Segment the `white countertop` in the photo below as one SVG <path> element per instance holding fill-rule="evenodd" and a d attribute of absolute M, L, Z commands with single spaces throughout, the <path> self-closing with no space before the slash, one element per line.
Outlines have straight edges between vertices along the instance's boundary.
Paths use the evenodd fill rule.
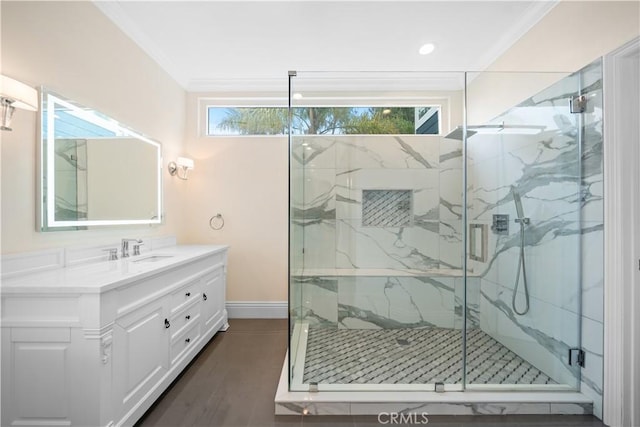
<path fill-rule="evenodd" d="M 202 257 L 224 251 L 229 247 L 225 245 L 179 245 L 164 248 L 144 253 L 138 256 L 110 261 L 103 261 L 22 275 L 3 279 L 0 287 L 2 294 L 21 293 L 47 293 L 54 294 L 77 293 L 103 293 L 123 285 L 154 275 L 183 263 L 197 260 Z M 152 262 L 134 262 L 156 255 L 172 255 L 170 257 Z"/>

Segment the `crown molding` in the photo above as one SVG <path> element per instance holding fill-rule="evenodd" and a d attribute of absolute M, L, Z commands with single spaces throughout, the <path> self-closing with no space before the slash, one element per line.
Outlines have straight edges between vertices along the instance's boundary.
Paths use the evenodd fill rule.
<path fill-rule="evenodd" d="M 115 25 L 145 53 L 152 59 L 172 78 L 186 91 L 188 78 L 175 67 L 172 62 L 150 37 L 143 31 L 134 22 L 121 6 L 118 1 L 106 1 L 92 0 L 93 4 Z"/>
<path fill-rule="evenodd" d="M 506 28 L 500 40 L 488 48 L 485 53 L 479 60 L 474 63 L 472 70 L 482 71 L 487 69 L 505 53 L 523 36 L 528 32 L 562 0 L 545 1 L 533 2 L 528 8 L 524 15 L 512 25 Z"/>

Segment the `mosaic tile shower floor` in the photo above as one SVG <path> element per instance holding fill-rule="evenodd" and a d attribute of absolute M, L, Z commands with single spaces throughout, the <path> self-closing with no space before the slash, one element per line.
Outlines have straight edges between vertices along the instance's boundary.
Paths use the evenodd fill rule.
<path fill-rule="evenodd" d="M 440 382 L 447 383 L 460 383 L 462 379 L 462 364 L 461 359 L 462 337 L 461 330 L 440 328 L 418 329 L 382 329 L 370 330 L 348 329 L 309 328 L 303 380 L 305 383 L 342 384 L 419 384 Z M 469 329 L 467 335 L 467 382 L 478 384 L 556 384 L 552 379 L 479 329 Z"/>

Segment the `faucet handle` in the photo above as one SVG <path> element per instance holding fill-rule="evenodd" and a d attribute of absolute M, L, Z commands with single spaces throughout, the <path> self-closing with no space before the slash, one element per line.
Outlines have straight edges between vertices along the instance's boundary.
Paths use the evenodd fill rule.
<path fill-rule="evenodd" d="M 133 256 L 137 256 L 140 255 L 140 246 L 144 245 L 145 244 L 141 241 L 143 240 L 138 240 L 138 243 L 134 244 L 133 247 Z"/>
<path fill-rule="evenodd" d="M 121 240 L 122 248 L 122 258 L 130 257 L 129 256 L 129 251 L 128 253 L 129 247 L 129 242 L 134 242 L 139 244 L 143 243 L 141 239 L 136 239 L 124 238 Z"/>
<path fill-rule="evenodd" d="M 118 249 L 116 248 L 108 248 L 102 250 L 105 251 L 109 252 L 109 256 L 108 260 L 110 261 L 119 259 L 118 258 Z"/>

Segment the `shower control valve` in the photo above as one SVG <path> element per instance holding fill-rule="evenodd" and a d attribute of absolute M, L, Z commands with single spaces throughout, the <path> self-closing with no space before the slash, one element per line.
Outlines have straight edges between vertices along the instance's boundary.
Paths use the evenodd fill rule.
<path fill-rule="evenodd" d="M 491 228 L 494 233 L 501 235 L 505 235 L 509 234 L 509 214 L 493 214 L 493 220 Z"/>

